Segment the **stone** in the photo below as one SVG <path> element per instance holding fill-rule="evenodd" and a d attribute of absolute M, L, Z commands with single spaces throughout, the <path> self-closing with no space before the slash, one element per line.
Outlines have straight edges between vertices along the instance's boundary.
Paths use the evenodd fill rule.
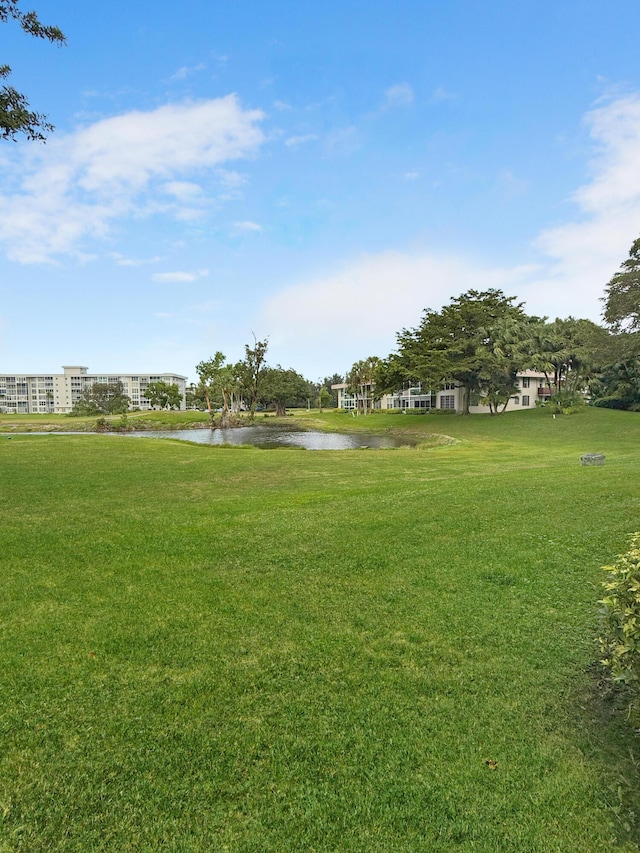
<path fill-rule="evenodd" d="M 588 453 L 581 455 L 580 460 L 582 465 L 604 465 L 606 458 L 604 454 L 596 453 Z"/>

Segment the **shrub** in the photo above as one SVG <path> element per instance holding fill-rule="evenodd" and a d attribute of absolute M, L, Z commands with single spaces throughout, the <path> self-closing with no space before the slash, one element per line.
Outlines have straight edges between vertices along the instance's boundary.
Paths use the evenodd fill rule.
<path fill-rule="evenodd" d="M 597 407 L 607 408 L 619 410 L 626 410 L 631 409 L 634 404 L 633 401 L 627 398 L 613 397 L 603 397 L 596 400 L 593 404 Z"/>
<path fill-rule="evenodd" d="M 580 392 L 564 390 L 558 392 L 548 401 L 547 406 L 548 410 L 554 414 L 561 414 L 568 415 L 573 414 L 581 410 L 585 405 L 584 397 Z"/>
<path fill-rule="evenodd" d="M 613 565 L 603 567 L 607 572 L 607 578 L 603 583 L 605 595 L 600 602 L 602 608 L 603 634 L 600 639 L 601 648 L 604 654 L 603 664 L 609 667 L 613 681 L 626 682 L 638 681 L 640 674 L 640 533 L 636 532 L 630 538 L 630 548 L 625 554 L 619 555 Z"/>

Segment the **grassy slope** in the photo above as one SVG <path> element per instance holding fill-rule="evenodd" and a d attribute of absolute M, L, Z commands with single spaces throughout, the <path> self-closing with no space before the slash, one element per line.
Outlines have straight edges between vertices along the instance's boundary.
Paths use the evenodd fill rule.
<path fill-rule="evenodd" d="M 328 452 L 233 450 L 112 437 L 0 437 L 1 565 L 0 634 L 0 851 L 174 850 L 179 851 L 611 851 L 617 841 L 638 850 L 632 812 L 639 807 L 635 735 L 598 699 L 589 665 L 598 657 L 594 640 L 600 566 L 625 547 L 625 535 L 640 526 L 640 416 L 591 409 L 581 415 L 553 420 L 541 411 L 490 418 L 415 418 L 379 415 L 366 419 L 368 428 L 446 432 L 459 442 L 432 450 Z M 581 467 L 578 456 L 593 450 L 608 454 L 604 468 Z M 322 422 L 344 424 L 346 416 L 329 413 Z"/>

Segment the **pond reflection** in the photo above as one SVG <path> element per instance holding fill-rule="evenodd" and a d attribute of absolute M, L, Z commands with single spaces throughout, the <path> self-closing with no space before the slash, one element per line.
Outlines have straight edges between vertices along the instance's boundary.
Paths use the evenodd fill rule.
<path fill-rule="evenodd" d="M 199 444 L 216 445 L 249 445 L 259 448 L 295 447 L 310 450 L 344 450 L 364 448 L 386 449 L 412 445 L 411 439 L 402 439 L 365 433 L 349 434 L 315 431 L 306 431 L 280 426 L 255 425 L 228 429 L 155 430 L 127 433 L 126 436 L 146 438 L 166 438 L 177 439 Z"/>

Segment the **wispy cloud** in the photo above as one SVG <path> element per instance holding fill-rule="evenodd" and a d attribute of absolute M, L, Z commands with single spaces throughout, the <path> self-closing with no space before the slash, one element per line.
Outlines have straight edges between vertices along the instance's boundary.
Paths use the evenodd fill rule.
<path fill-rule="evenodd" d="M 151 265 L 159 262 L 163 259 L 161 256 L 157 256 L 147 259 L 138 259 L 128 258 L 118 253 L 111 253 L 112 258 L 118 266 L 129 267 L 138 267 L 146 265 Z"/>
<path fill-rule="evenodd" d="M 318 136 L 315 134 L 305 134 L 307 135 L 294 136 L 290 137 L 285 140 L 285 145 L 289 147 L 296 147 L 303 144 L 317 140 Z"/>
<path fill-rule="evenodd" d="M 204 192 L 203 187 L 196 183 L 185 181 L 171 181 L 162 186 L 164 192 L 180 200 L 192 200 L 203 197 Z"/>
<path fill-rule="evenodd" d="M 640 95 L 633 94 L 600 104 L 586 115 L 585 122 L 595 147 L 595 153 L 590 165 L 591 179 L 576 190 L 570 200 L 576 207 L 577 217 L 544 230 L 535 241 L 536 245 L 551 261 L 549 274 L 531 285 L 530 289 L 548 304 L 560 304 L 567 313 L 582 314 L 584 307 L 597 305 L 605 286 L 627 256 L 629 248 L 640 232 L 640 162 L 637 154 L 640 149 Z"/>
<path fill-rule="evenodd" d="M 404 179 L 407 180 L 412 181 L 416 180 L 420 177 L 420 173 L 417 171 L 408 171 L 403 174 Z"/>
<path fill-rule="evenodd" d="M 220 99 L 162 106 L 150 112 L 136 111 L 99 121 L 66 136 L 57 136 L 44 147 L 18 150 L 13 156 L 12 175 L 19 175 L 18 186 L 3 175 L 4 193 L 0 190 L 0 239 L 12 259 L 26 263 L 51 261 L 58 255 L 79 253 L 86 238 L 105 238 L 113 222 L 134 215 L 141 216 L 161 212 L 181 218 L 180 202 L 188 185 L 197 186 L 190 176 L 207 172 L 212 178 L 225 162 L 253 156 L 266 139 L 258 124 L 264 116 L 259 110 L 244 110 L 234 94 Z M 161 195 L 173 187 L 174 204 L 167 206 Z"/>
<path fill-rule="evenodd" d="M 391 86 L 385 90 L 385 97 L 383 107 L 387 109 L 410 106 L 414 101 L 414 93 L 412 87 L 407 83 L 402 83 Z"/>
<path fill-rule="evenodd" d="M 156 273 L 151 276 L 151 280 L 158 283 L 191 283 L 207 276 L 210 271 L 206 270 L 188 271 L 176 271 L 160 273 Z"/>
<path fill-rule="evenodd" d="M 356 359 L 371 355 L 385 356 L 395 347 L 395 333 L 404 327 L 416 325 L 425 307 L 439 308 L 449 297 L 470 288 L 511 287 L 526 275 L 528 269 L 484 269 L 478 264 L 464 258 L 425 253 L 409 255 L 398 252 L 385 252 L 379 254 L 363 256 L 345 264 L 343 268 L 329 272 L 326 276 L 292 285 L 267 301 L 259 322 L 270 331 L 270 340 L 281 350 L 292 353 L 323 347 L 327 327 L 332 329 L 332 356 L 336 368 L 347 369 Z"/>
<path fill-rule="evenodd" d="M 329 154 L 336 155 L 346 155 L 351 154 L 360 149 L 362 145 L 361 135 L 355 126 L 347 126 L 349 127 L 337 128 L 326 136 L 326 149 Z"/>
<path fill-rule="evenodd" d="M 433 103 L 442 103 L 447 101 L 456 100 L 458 97 L 458 95 L 452 92 L 448 91 L 441 86 L 439 86 L 433 91 L 431 99 Z"/>
<path fill-rule="evenodd" d="M 502 169 L 499 175 L 499 183 L 505 198 L 508 199 L 523 195 L 529 189 L 530 183 L 527 179 L 516 176 L 511 169 Z"/>
<path fill-rule="evenodd" d="M 259 224 L 249 220 L 239 221 L 234 222 L 234 228 L 239 231 L 246 232 L 263 232 L 263 227 Z"/>
<path fill-rule="evenodd" d="M 172 75 L 170 79 L 176 81 L 182 81 L 205 69 L 206 67 L 204 63 L 199 63 L 190 67 L 186 65 L 181 67 Z"/>
<path fill-rule="evenodd" d="M 395 347 L 395 335 L 401 328 L 416 326 L 425 307 L 436 308 L 468 289 L 498 288 L 525 301 L 528 312 L 553 317 L 574 315 L 599 321 L 603 289 L 628 254 L 629 247 L 640 231 L 640 95 L 632 95 L 599 105 L 584 118 L 595 148 L 588 179 L 568 200 L 575 208 L 567 220 L 541 232 L 531 243 L 539 252 L 537 262 L 510 268 L 494 266 L 463 254 L 445 256 L 428 247 L 417 253 L 386 252 L 361 256 L 312 280 L 303 280 L 281 290 L 266 302 L 260 321 L 270 332 L 272 342 L 284 361 L 297 352 L 322 347 L 326 327 L 332 328 L 332 363 L 326 369 L 346 369 L 357 359 L 370 354 L 385 355 Z M 507 171 L 500 176 L 503 183 L 519 191 L 527 185 Z"/>

